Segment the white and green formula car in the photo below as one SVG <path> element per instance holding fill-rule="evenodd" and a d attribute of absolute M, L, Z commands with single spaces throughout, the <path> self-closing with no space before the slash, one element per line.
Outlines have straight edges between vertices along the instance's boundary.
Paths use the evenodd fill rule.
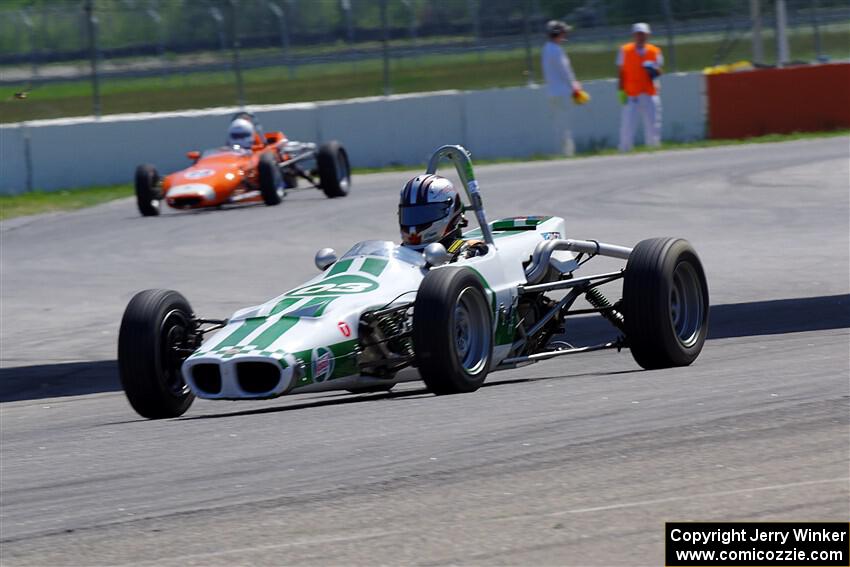
<path fill-rule="evenodd" d="M 320 274 L 303 284 L 260 305 L 240 310 L 227 320 L 198 319 L 182 294 L 167 290 L 148 290 L 137 293 L 126 308 L 119 333 L 118 352 L 121 383 L 133 408 L 145 418 L 163 418 L 181 416 L 196 398 L 238 400 L 260 399 L 325 390 L 346 390 L 357 393 L 390 390 L 397 382 L 420 379 L 436 394 L 471 392 L 479 388 L 490 371 L 514 368 L 546 359 L 593 350 L 629 348 L 638 364 L 647 369 L 689 365 L 699 355 L 707 335 L 709 308 L 708 289 L 701 262 L 687 240 L 659 237 L 639 242 L 633 249 L 589 240 L 565 239 L 565 220 L 551 216 L 518 217 L 487 222 L 468 153 L 461 146 L 443 146 L 431 158 L 427 173 L 434 173 L 441 158 L 452 160 L 468 195 L 467 211 L 473 211 L 480 226 L 463 237 L 484 242 L 485 253 L 457 259 L 440 244 L 431 244 L 422 253 L 385 241 L 362 241 L 338 258 L 331 249 L 321 249 L 315 257 Z M 558 340 L 568 325 L 570 316 L 597 312 L 613 324 L 611 341 L 578 349 Z M 609 256 L 627 261 L 622 269 L 593 275 L 578 276 L 578 269 L 595 256 Z M 611 304 L 600 292 L 600 285 L 622 279 L 622 298 Z M 573 304 L 582 296 L 591 307 L 574 310 Z"/>

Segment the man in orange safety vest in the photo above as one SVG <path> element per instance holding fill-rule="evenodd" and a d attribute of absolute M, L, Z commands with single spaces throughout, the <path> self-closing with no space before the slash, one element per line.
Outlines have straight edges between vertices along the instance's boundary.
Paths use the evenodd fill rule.
<path fill-rule="evenodd" d="M 631 151 L 633 146 L 639 116 L 643 121 L 645 143 L 649 146 L 659 146 L 661 138 L 661 105 L 657 82 L 663 68 L 663 56 L 660 48 L 647 42 L 651 29 L 648 23 L 635 23 L 632 28 L 634 41 L 623 45 L 618 52 L 616 63 L 619 69 L 619 96 L 622 106 L 619 150 L 623 152 Z"/>

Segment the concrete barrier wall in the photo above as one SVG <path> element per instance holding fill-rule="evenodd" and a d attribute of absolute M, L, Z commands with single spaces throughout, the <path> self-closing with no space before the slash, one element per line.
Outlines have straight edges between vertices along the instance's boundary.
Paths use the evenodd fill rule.
<path fill-rule="evenodd" d="M 25 150 L 26 146 L 25 133 L 24 129 L 17 127 L 1 127 L 0 132 L 0 194 L 11 194 L 23 191 L 27 188 L 27 163 Z"/>
<path fill-rule="evenodd" d="M 445 143 L 461 143 L 478 159 L 517 158 L 559 153 L 549 104 L 544 87 L 532 86 L 478 91 L 449 91 L 313 103 L 257 106 L 251 107 L 267 130 L 282 129 L 292 140 L 317 141 L 336 139 L 346 146 L 354 167 L 424 164 L 433 149 Z M 138 163 L 152 163 L 165 173 L 187 166 L 185 151 L 213 147 L 224 142 L 228 118 L 237 108 L 217 108 L 187 112 L 153 113 L 108 116 L 101 119 L 83 118 L 38 121 L 0 126 L 0 193 L 9 194 L 28 190 L 24 138 L 29 134 L 32 160 L 32 187 L 45 190 L 129 183 Z M 704 80 L 700 74 L 675 74 L 662 78 L 662 97 L 664 108 L 664 138 L 670 140 L 701 139 L 705 134 Z M 620 110 L 614 80 L 589 82 L 584 85 L 594 99 L 587 106 L 570 106 L 570 124 L 578 149 L 617 146 Z"/>

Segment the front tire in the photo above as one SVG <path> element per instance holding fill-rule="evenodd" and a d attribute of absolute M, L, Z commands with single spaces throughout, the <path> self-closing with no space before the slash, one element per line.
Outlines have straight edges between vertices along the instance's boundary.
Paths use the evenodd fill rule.
<path fill-rule="evenodd" d="M 135 174 L 135 190 L 138 208 L 142 216 L 156 216 L 160 214 L 160 208 L 162 197 L 160 186 L 161 177 L 154 166 L 149 164 L 138 165 Z"/>
<path fill-rule="evenodd" d="M 656 369 L 690 365 L 700 354 L 707 335 L 709 315 L 708 287 L 702 265 L 694 249 L 686 240 L 673 238 L 654 238 L 638 242 L 627 261 L 623 285 L 623 312 L 626 335 L 634 360 L 645 369 Z"/>
<path fill-rule="evenodd" d="M 351 182 L 350 164 L 346 152 L 338 142 L 333 141 L 322 144 L 319 148 L 316 159 L 320 182 L 320 186 L 328 198 L 344 197 L 349 193 Z"/>
<path fill-rule="evenodd" d="M 477 390 L 483 383 L 488 373 L 492 355 L 493 337 L 490 308 L 481 281 L 475 273 L 468 269 L 460 267 L 448 267 L 430 271 L 420 285 L 414 305 L 413 322 L 413 340 L 417 367 L 422 378 L 429 389 L 437 395 L 471 392 Z"/>
<path fill-rule="evenodd" d="M 274 157 L 270 153 L 265 153 L 260 156 L 258 164 L 258 174 L 260 190 L 265 204 L 268 206 L 273 206 L 281 203 L 285 195 L 286 188 L 282 174 Z"/>
<path fill-rule="evenodd" d="M 192 310 L 187 300 L 177 292 L 168 290 L 154 289 L 140 292 L 133 297 L 126 308 L 120 327 L 118 343 L 118 361 L 121 384 L 132 407 L 141 416 L 152 419 L 169 418 L 182 415 L 192 404 L 194 397 L 183 380 L 181 368 L 185 355 L 175 351 L 175 347 L 183 347 L 191 340 L 192 326 Z"/>

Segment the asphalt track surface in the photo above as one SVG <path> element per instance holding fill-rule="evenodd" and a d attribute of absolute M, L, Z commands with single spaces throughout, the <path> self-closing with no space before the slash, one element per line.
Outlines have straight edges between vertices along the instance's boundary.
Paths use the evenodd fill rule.
<path fill-rule="evenodd" d="M 114 360 L 118 325 L 125 303 L 140 288 L 163 287 L 181 290 L 201 315 L 221 316 L 279 293 L 313 275 L 312 252 L 326 245 L 342 250 L 367 237 L 395 239 L 395 201 L 408 172 L 359 176 L 349 198 L 329 201 L 316 191 L 290 195 L 283 205 L 139 218 L 130 199 L 82 211 L 2 222 L 2 309 L 0 551 L 3 565 L 34 564 L 460 564 L 659 565 L 663 563 L 663 523 L 678 520 L 843 520 L 850 516 L 850 385 L 849 138 L 841 138 L 642 155 L 481 167 L 478 172 L 489 217 L 534 213 L 566 216 L 571 236 L 631 245 L 648 236 L 673 235 L 688 238 L 700 253 L 708 275 L 713 307 L 711 333 L 700 358 L 689 368 L 642 372 L 627 352 L 608 351 L 568 357 L 493 375 L 477 393 L 436 398 L 413 382 L 381 395 L 314 394 L 261 402 L 197 402 L 183 418 L 154 422 L 136 417 L 118 387 Z M 577 343 L 607 335 L 605 325 L 582 319 L 570 331 Z"/>

